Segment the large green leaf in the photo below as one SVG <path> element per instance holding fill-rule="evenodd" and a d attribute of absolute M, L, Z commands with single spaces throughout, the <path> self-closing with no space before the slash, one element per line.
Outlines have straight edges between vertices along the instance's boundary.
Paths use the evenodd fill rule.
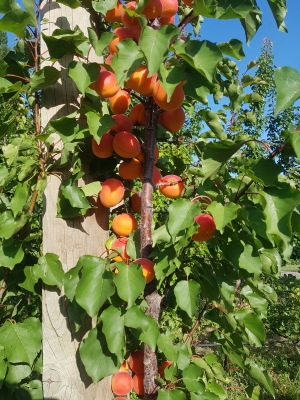
<path fill-rule="evenodd" d="M 4 239 L 0 245 L 0 266 L 7 267 L 5 268 L 13 269 L 15 265 L 19 263 L 23 260 L 24 256 L 24 252 L 22 246 L 22 242 L 17 241 L 16 239 L 11 238 L 6 240 Z"/>
<path fill-rule="evenodd" d="M 30 400 L 39 400 L 43 398 L 43 393 L 42 382 L 39 380 L 31 380 L 30 382 L 24 383 L 17 388 L 14 393 L 16 397 L 16 400 Z"/>
<path fill-rule="evenodd" d="M 0 20 L 0 31 L 4 31 L 13 33 L 21 38 L 24 38 L 26 33 L 26 28 L 27 24 L 29 24 L 31 20 L 32 19 L 30 14 L 20 9 L 15 8 L 11 11 L 7 12 Z"/>
<path fill-rule="evenodd" d="M 253 361 L 249 361 L 249 365 L 246 367 L 251 377 L 257 382 L 265 389 L 275 398 L 275 395 L 273 386 L 272 381 L 266 370 L 259 366 Z"/>
<path fill-rule="evenodd" d="M 273 159 L 266 159 L 260 158 L 258 159 L 253 159 L 245 163 L 241 170 L 248 176 L 252 179 L 266 186 L 278 186 L 278 176 L 284 172 L 284 168 L 276 163 Z"/>
<path fill-rule="evenodd" d="M 203 375 L 203 370 L 199 367 L 196 365 L 192 364 L 187 368 L 183 371 L 182 378 L 183 376 L 183 381 L 187 389 L 191 392 L 203 393 L 205 390 L 205 385 L 203 381 L 199 381 L 200 379 Z"/>
<path fill-rule="evenodd" d="M 167 94 L 167 101 L 169 102 L 172 95 L 176 87 L 181 82 L 185 80 L 185 74 L 182 68 L 178 66 L 174 66 L 167 69 L 163 63 L 160 66 L 158 73 L 159 80 L 162 87 L 163 87 Z"/>
<path fill-rule="evenodd" d="M 17 0 L 2 0 L 0 4 L 0 12 L 1 14 L 5 14 L 10 11 L 13 10 L 19 10 L 20 8 L 20 7 L 16 1 Z"/>
<path fill-rule="evenodd" d="M 249 309 L 241 309 L 235 313 L 236 320 L 240 322 L 244 325 L 245 331 L 248 337 L 250 344 L 254 344 L 259 347 L 261 346 L 265 339 L 266 335 L 264 325 L 260 318 Z"/>
<path fill-rule="evenodd" d="M 209 110 L 200 110 L 199 114 L 217 138 L 222 139 L 220 140 L 225 140 L 227 137 L 220 119 L 217 114 Z"/>
<path fill-rule="evenodd" d="M 166 390 L 161 389 L 159 390 L 158 391 L 158 395 L 157 400 L 186 400 L 186 396 L 185 393 L 180 390 L 176 389 Z"/>
<path fill-rule="evenodd" d="M 74 30 L 64 29 L 55 29 L 50 37 L 42 34 L 43 39 L 47 45 L 50 56 L 52 60 L 58 59 L 68 54 L 73 55 L 75 51 L 81 54 L 80 46 L 87 41 L 87 39 L 82 31 L 76 26 Z"/>
<path fill-rule="evenodd" d="M 103 328 L 102 330 L 106 338 L 107 346 L 110 352 L 120 356 L 122 350 L 125 345 L 124 317 L 120 309 L 116 308 L 112 305 L 111 305 L 101 313 L 101 319 L 103 323 Z"/>
<path fill-rule="evenodd" d="M 72 207 L 77 208 L 87 209 L 92 207 L 91 205 L 86 198 L 82 190 L 75 185 L 73 184 L 71 180 L 67 179 L 67 180 L 63 181 L 60 188 L 62 194 L 70 203 Z"/>
<path fill-rule="evenodd" d="M 228 42 L 222 42 L 217 45 L 220 49 L 222 53 L 235 58 L 238 60 L 244 59 L 245 55 L 242 46 L 242 42 L 236 39 L 232 39 Z"/>
<path fill-rule="evenodd" d="M 76 138 L 76 134 L 78 133 L 80 129 L 80 125 L 78 124 L 76 119 L 73 114 L 72 115 L 66 116 L 60 118 L 50 122 L 50 124 L 61 138 L 63 142 L 63 143 L 67 143 L 71 142 Z"/>
<path fill-rule="evenodd" d="M 268 3 L 272 11 L 274 17 L 276 21 L 279 31 L 283 32 L 287 32 L 287 29 L 284 22 L 284 19 L 287 13 L 286 0 L 268 0 Z"/>
<path fill-rule="evenodd" d="M 117 2 L 117 0 L 100 0 L 96 1 L 92 1 L 92 5 L 95 11 L 99 12 L 105 15 L 106 14 L 108 10 L 110 10 L 116 6 Z"/>
<path fill-rule="evenodd" d="M 22 211 L 27 201 L 28 195 L 28 184 L 29 183 L 26 182 L 22 183 L 18 183 L 13 197 L 11 201 L 11 210 L 13 211 L 15 218 L 17 214 L 18 214 Z"/>
<path fill-rule="evenodd" d="M 142 312 L 142 309 L 135 305 L 132 306 L 132 307 L 127 310 L 124 316 L 124 325 L 127 327 L 136 329 L 138 328 L 142 330 L 144 332 L 146 332 L 149 326 L 149 320 L 147 316 L 143 310 Z"/>
<path fill-rule="evenodd" d="M 230 242 L 227 246 L 228 254 L 230 259 L 233 263 L 235 267 L 244 269 L 250 273 L 254 273 L 258 274 L 262 272 L 262 264 L 259 255 L 256 250 L 249 244 L 245 244 L 241 241 L 234 240 Z"/>
<path fill-rule="evenodd" d="M 68 74 L 73 80 L 76 84 L 80 92 L 85 96 L 85 92 L 89 85 L 97 80 L 100 71 L 99 64 L 95 63 L 91 63 L 87 64 L 82 62 L 76 61 L 72 61 L 68 67 Z"/>
<path fill-rule="evenodd" d="M 57 81 L 60 77 L 60 71 L 55 68 L 56 67 L 49 66 L 45 66 L 45 67 L 36 72 L 33 73 L 31 77 L 31 91 L 34 92 L 40 90 L 57 82 Z"/>
<path fill-rule="evenodd" d="M 94 49 L 97 56 L 101 57 L 104 50 L 111 42 L 115 35 L 113 32 L 103 32 L 99 40 L 98 37 L 96 33 L 92 28 L 88 28 L 88 33 L 89 39 Z"/>
<path fill-rule="evenodd" d="M 22 214 L 20 218 L 17 220 L 14 219 L 11 211 L 6 211 L 0 214 L 0 236 L 1 238 L 8 239 L 14 235 L 15 233 L 19 232 L 28 221 L 31 215 L 27 214 Z"/>
<path fill-rule="evenodd" d="M 261 14 L 260 10 L 256 6 L 256 0 L 242 0 L 244 1 L 236 0 L 220 0 L 216 1 L 206 0 L 194 0 L 194 11 L 197 15 L 201 15 L 209 18 L 226 19 L 232 19 L 237 18 L 239 19 L 244 18 L 251 12 L 255 12 Z"/>
<path fill-rule="evenodd" d="M 200 288 L 200 284 L 193 280 L 192 278 L 187 281 L 181 281 L 177 283 L 174 289 L 174 293 L 176 298 L 177 305 L 183 310 L 191 317 L 195 314 L 198 304 L 199 300 Z"/>
<path fill-rule="evenodd" d="M 38 28 L 38 18 L 36 14 L 36 7 L 35 3 L 31 0 L 22 0 L 22 1 L 24 5 L 24 11 L 28 13 L 30 16 L 30 20 L 28 21 L 28 25 L 33 27 Z"/>
<path fill-rule="evenodd" d="M 167 224 L 167 229 L 173 240 L 173 242 L 180 231 L 189 227 L 194 223 L 194 217 L 201 212 L 201 210 L 197 203 L 191 201 L 186 199 L 178 199 L 171 204 L 169 208 L 169 218 Z"/>
<path fill-rule="evenodd" d="M 167 331 L 168 332 L 162 333 L 160 334 L 157 341 L 157 345 L 159 350 L 164 353 L 165 356 L 167 360 L 175 361 L 176 362 L 178 358 L 178 352 L 174 346 L 174 343 L 176 339 L 174 335 Z"/>
<path fill-rule="evenodd" d="M 56 286 L 61 289 L 63 281 L 64 272 L 59 257 L 55 254 L 51 253 L 47 253 L 39 259 L 37 264 L 33 267 L 33 273 L 37 279 L 41 279 L 46 285 Z"/>
<path fill-rule="evenodd" d="M 233 220 L 237 218 L 237 213 L 240 208 L 240 206 L 234 203 L 229 203 L 225 206 L 224 206 L 220 203 L 214 201 L 207 207 L 207 211 L 211 213 L 214 218 L 216 224 L 216 228 L 223 234 L 225 226 Z"/>
<path fill-rule="evenodd" d="M 158 338 L 159 336 L 159 328 L 157 323 L 152 317 L 148 316 L 147 317 L 149 326 L 148 327 L 146 332 L 141 332 L 138 337 L 141 341 L 145 343 L 150 347 L 153 352 L 155 352 L 156 347 Z"/>
<path fill-rule="evenodd" d="M 282 111 L 292 105 L 300 96 L 300 73 L 296 69 L 289 67 L 282 67 L 275 70 L 274 74 L 274 78 L 276 86 L 276 94 L 277 92 L 276 100 L 275 117 Z"/>
<path fill-rule="evenodd" d="M 98 144 L 100 143 L 100 140 L 103 135 L 115 124 L 115 120 L 109 115 L 105 115 L 101 117 L 100 118 L 99 114 L 93 111 L 88 111 L 86 114 L 89 130 L 91 134 Z"/>
<path fill-rule="evenodd" d="M 116 286 L 119 297 L 128 303 L 128 309 L 132 306 L 139 295 L 141 294 L 145 287 L 146 281 L 142 273 L 142 269 L 140 265 L 133 263 L 127 266 L 124 262 L 116 264 L 119 272 L 114 278 L 114 282 Z"/>
<path fill-rule="evenodd" d="M 7 371 L 8 364 L 6 360 L 5 359 L 5 353 L 4 349 L 0 344 L 0 390 L 2 387 L 2 385 L 6 375 Z"/>

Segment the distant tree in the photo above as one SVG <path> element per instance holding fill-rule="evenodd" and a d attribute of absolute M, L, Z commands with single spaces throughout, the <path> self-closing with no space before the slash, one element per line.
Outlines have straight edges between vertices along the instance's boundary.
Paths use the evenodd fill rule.
<path fill-rule="evenodd" d="M 9 50 L 9 47 L 7 45 L 7 34 L 5 32 L 1 31 L 0 32 L 0 60 L 1 60 L 5 57 Z"/>

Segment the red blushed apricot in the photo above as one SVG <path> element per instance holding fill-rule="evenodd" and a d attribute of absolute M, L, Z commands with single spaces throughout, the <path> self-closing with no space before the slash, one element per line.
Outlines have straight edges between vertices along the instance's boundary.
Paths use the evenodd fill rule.
<path fill-rule="evenodd" d="M 117 255 L 117 256 L 112 259 L 117 262 L 124 261 L 129 259 L 129 257 L 126 251 L 126 247 L 128 240 L 127 238 L 116 238 L 112 243 L 110 249 L 122 249 L 122 251 L 121 255 Z"/>
<path fill-rule="evenodd" d="M 133 382 L 133 389 L 136 393 L 136 394 L 140 396 L 144 395 L 144 386 L 143 382 L 144 378 L 144 374 L 143 373 L 139 373 L 135 375 L 132 380 Z"/>
<path fill-rule="evenodd" d="M 136 25 L 139 25 L 139 21 L 137 17 L 131 17 L 127 14 L 125 10 L 123 8 L 121 16 L 121 21 L 124 26 L 129 29 Z M 125 7 L 126 8 L 133 11 L 136 9 L 136 2 L 134 1 L 130 1 L 132 2 L 128 2 Z"/>
<path fill-rule="evenodd" d="M 194 217 L 195 222 L 200 225 L 197 232 L 192 236 L 192 240 L 202 242 L 202 241 L 206 241 L 210 239 L 215 235 L 216 229 L 216 225 L 214 219 L 211 215 L 204 213 L 198 215 Z"/>
<path fill-rule="evenodd" d="M 158 160 L 159 156 L 159 150 L 157 145 L 155 143 L 154 151 L 154 155 L 155 159 L 154 162 L 155 164 Z M 143 165 L 144 162 L 144 154 L 142 150 L 141 151 L 136 157 Z"/>
<path fill-rule="evenodd" d="M 169 183 L 177 182 L 179 183 L 168 185 L 158 187 L 160 191 L 165 197 L 174 199 L 182 196 L 184 192 L 185 188 L 183 181 L 182 183 L 180 177 L 175 175 L 168 175 L 164 177 L 163 177 L 161 181 L 161 183 Z"/>
<path fill-rule="evenodd" d="M 158 118 L 157 122 L 170 132 L 175 133 L 179 131 L 182 127 L 185 121 L 185 114 L 183 108 L 179 108 L 173 111 L 166 111 L 160 114 Z"/>
<path fill-rule="evenodd" d="M 129 361 L 129 365 L 131 370 L 136 373 L 144 373 L 144 351 L 142 350 L 138 350 L 131 354 Z"/>
<path fill-rule="evenodd" d="M 112 382 L 111 380 L 112 388 L 112 392 L 117 395 L 126 395 L 130 393 L 133 387 L 133 381 L 129 373 L 125 372 L 118 372 L 112 376 Z"/>
<path fill-rule="evenodd" d="M 129 117 L 131 119 L 133 124 L 135 124 L 144 125 L 146 120 L 146 113 L 144 105 L 141 103 L 137 104 L 130 110 Z"/>
<path fill-rule="evenodd" d="M 148 19 L 153 19 L 158 17 L 161 16 L 162 10 L 162 4 L 161 0 L 150 0 L 147 4 L 142 13 Z"/>
<path fill-rule="evenodd" d="M 131 120 L 129 117 L 122 114 L 116 114 L 118 115 L 113 115 L 112 117 L 116 122 L 110 129 L 113 131 L 118 132 L 116 133 L 123 131 L 131 132 L 133 125 Z"/>
<path fill-rule="evenodd" d="M 136 213 L 141 214 L 141 198 L 139 194 L 135 193 L 130 197 L 130 202 L 132 211 Z"/>
<path fill-rule="evenodd" d="M 182 105 L 184 98 L 184 93 L 183 88 L 181 83 L 177 85 L 171 97 L 169 103 L 167 100 L 167 94 L 163 87 L 161 86 L 159 82 L 156 82 L 153 92 L 153 96 L 154 100 L 158 106 L 167 111 L 172 111 L 178 108 Z"/>
<path fill-rule="evenodd" d="M 176 14 L 178 10 L 178 1 L 176 0 L 161 0 L 162 6 L 162 10 L 161 17 L 166 18 L 170 18 Z"/>
<path fill-rule="evenodd" d="M 114 400 L 127 400 L 127 398 L 123 397 L 115 397 Z"/>
<path fill-rule="evenodd" d="M 109 98 L 109 103 L 111 110 L 114 114 L 124 114 L 127 110 L 131 102 L 131 99 L 129 94 L 127 91 L 120 89 L 115 95 Z"/>
<path fill-rule="evenodd" d="M 164 371 L 168 366 L 173 364 L 173 361 L 165 361 L 163 362 L 162 362 L 158 369 L 158 372 L 161 378 L 163 379 L 165 378 Z"/>
<path fill-rule="evenodd" d="M 116 206 L 123 199 L 125 190 L 123 183 L 117 179 L 113 178 L 110 178 L 102 183 L 102 188 L 99 194 L 99 197 L 101 202 L 104 207 L 109 208 Z"/>
<path fill-rule="evenodd" d="M 112 57 L 113 59 L 113 54 L 109 54 L 106 59 L 105 62 L 106 65 L 111 65 Z"/>
<path fill-rule="evenodd" d="M 124 236 L 126 237 L 130 235 L 130 233 L 134 231 L 137 227 L 137 222 L 134 216 L 128 213 L 118 214 L 113 220 L 112 223 L 112 228 L 115 233 L 119 236 Z"/>
<path fill-rule="evenodd" d="M 132 180 L 138 178 L 139 178 L 142 173 L 143 167 L 139 160 L 135 158 L 133 158 L 130 162 L 125 161 L 119 164 L 119 175 L 124 179 L 128 180 Z"/>
<path fill-rule="evenodd" d="M 117 84 L 115 74 L 109 71 L 104 70 L 100 72 L 97 80 L 94 84 L 94 89 L 99 96 L 104 98 L 108 98 L 113 96 L 117 93 L 120 88 Z"/>
<path fill-rule="evenodd" d="M 149 72 L 147 66 L 143 65 L 139 66 L 137 70 L 133 72 L 127 82 L 128 87 L 140 94 L 146 96 L 150 96 L 152 93 L 157 79 L 157 75 L 156 73 L 152 76 L 149 78 L 147 77 Z"/>
<path fill-rule="evenodd" d="M 147 284 L 152 281 L 155 277 L 154 264 L 150 259 L 144 258 L 139 258 L 135 260 L 132 262 L 142 265 L 142 271 L 143 275 L 146 279 L 146 284 Z"/>
<path fill-rule="evenodd" d="M 182 2 L 188 6 L 188 7 L 192 7 L 193 0 L 182 0 Z"/>
<path fill-rule="evenodd" d="M 107 22 L 121 22 L 122 7 L 122 3 L 118 0 L 118 1 L 115 7 L 107 12 L 104 16 L 104 18 L 106 21 Z"/>
<path fill-rule="evenodd" d="M 120 156 L 126 158 L 132 158 L 136 157 L 139 153 L 141 148 L 140 149 L 140 144 L 136 136 L 129 132 L 125 131 L 121 131 L 116 134 L 114 138 L 113 145 L 114 151 Z"/>
<path fill-rule="evenodd" d="M 160 21 L 162 27 L 162 25 L 175 24 L 175 15 L 169 18 L 161 18 Z"/>
<path fill-rule="evenodd" d="M 92 142 L 92 150 L 95 156 L 99 157 L 100 158 L 107 158 L 113 155 L 113 148 L 112 144 L 114 139 L 112 135 L 110 133 L 106 133 L 101 137 L 99 145 L 93 137 Z"/>
<path fill-rule="evenodd" d="M 130 31 L 132 35 L 134 41 L 137 43 L 139 42 L 139 38 L 140 38 L 142 28 L 141 25 L 135 25 L 131 27 Z"/>
<path fill-rule="evenodd" d="M 113 32 L 117 35 L 116 39 L 115 37 L 108 46 L 108 49 L 111 54 L 117 53 L 118 51 L 117 47 L 116 46 L 119 42 L 125 39 L 131 38 L 132 40 L 132 35 L 129 29 L 121 27 L 118 28 L 116 28 Z"/>

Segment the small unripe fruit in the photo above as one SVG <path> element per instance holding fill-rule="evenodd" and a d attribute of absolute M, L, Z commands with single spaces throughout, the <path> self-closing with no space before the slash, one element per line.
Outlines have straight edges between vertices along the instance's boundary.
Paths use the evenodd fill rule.
<path fill-rule="evenodd" d="M 136 263 L 142 265 L 142 271 L 143 275 L 146 279 L 146 284 L 147 284 L 152 281 L 155 277 L 154 264 L 150 259 L 144 258 L 139 258 L 133 261 Z"/>
<path fill-rule="evenodd" d="M 131 38 L 132 40 L 132 35 L 129 29 L 120 27 L 118 28 L 116 28 L 113 32 L 117 35 L 116 39 L 115 37 L 108 46 L 108 49 L 111 54 L 117 53 L 118 52 L 118 48 L 116 46 L 119 42 L 125 39 Z"/>
<path fill-rule="evenodd" d="M 134 231 L 137 227 L 137 222 L 134 216 L 130 214 L 126 213 L 125 213 L 117 215 L 113 220 L 112 223 L 112 228 L 115 233 L 119 236 L 124 236 L 126 237 L 130 235 L 130 233 Z"/>
<path fill-rule="evenodd" d="M 118 115 L 113 115 L 112 117 L 115 121 L 115 125 L 113 125 L 110 129 L 113 131 L 118 133 L 119 132 L 124 131 L 131 132 L 133 125 L 131 120 L 128 116 L 121 114 L 116 114 Z"/>
<path fill-rule="evenodd" d="M 126 395 L 130 393 L 133 387 L 133 382 L 131 377 L 129 373 L 123 372 L 118 372 L 112 376 L 112 381 L 111 381 L 113 393 L 117 395 Z"/>
<path fill-rule="evenodd" d="M 114 151 L 120 156 L 126 158 L 133 158 L 139 154 L 141 147 L 140 149 L 140 144 L 136 136 L 129 132 L 125 131 L 121 131 L 116 134 L 114 138 L 113 145 Z"/>
<path fill-rule="evenodd" d="M 163 177 L 161 181 L 161 183 L 166 183 L 170 182 L 171 184 L 162 186 L 158 187 L 160 191 L 165 197 L 174 199 L 182 196 L 184 192 L 185 188 L 183 181 L 182 183 L 180 177 L 175 175 L 168 175 L 164 177 Z M 172 184 L 173 183 L 173 182 L 177 182 L 176 184 Z"/>
<path fill-rule="evenodd" d="M 109 71 L 104 70 L 100 72 L 97 81 L 94 83 L 93 88 L 100 97 L 107 98 L 114 96 L 118 91 L 120 88 L 117 84 L 115 74 Z"/>
<path fill-rule="evenodd" d="M 143 65 L 139 66 L 137 70 L 133 72 L 127 82 L 127 86 L 131 88 L 131 89 L 144 96 L 148 96 L 152 95 L 153 90 L 157 79 L 157 75 L 156 73 L 149 78 L 148 77 L 148 71 L 149 73 L 147 66 Z"/>
<path fill-rule="evenodd" d="M 115 95 L 109 98 L 109 103 L 111 110 L 114 114 L 124 114 L 127 110 L 131 102 L 131 99 L 129 94 L 127 91 L 120 89 Z"/>
<path fill-rule="evenodd" d="M 192 240 L 202 242 L 202 241 L 206 241 L 210 239 L 215 235 L 216 229 L 216 225 L 214 220 L 212 216 L 208 214 L 204 213 L 198 215 L 194 217 L 195 222 L 201 226 L 198 228 L 198 232 L 196 233 L 192 236 Z"/>
<path fill-rule="evenodd" d="M 112 144 L 114 139 L 112 135 L 109 133 L 105 133 L 101 138 L 98 146 L 97 142 L 93 137 L 92 142 L 92 150 L 94 155 L 100 158 L 107 158 L 113 155 L 113 148 Z"/>
<path fill-rule="evenodd" d="M 121 255 L 117 255 L 117 256 L 112 259 L 117 262 L 124 261 L 129 259 L 129 257 L 126 251 L 126 247 L 128 240 L 127 238 L 116 238 L 111 244 L 110 249 L 122 249 Z"/>
<path fill-rule="evenodd" d="M 169 103 L 167 100 L 167 94 L 163 87 L 161 86 L 159 82 L 156 82 L 153 92 L 153 96 L 154 100 L 158 106 L 165 110 L 170 111 L 172 111 L 178 108 L 182 105 L 184 98 L 184 93 L 183 89 L 182 84 L 177 85 L 171 97 Z"/>
<path fill-rule="evenodd" d="M 116 206 L 123 199 L 125 190 L 123 183 L 117 179 L 113 178 L 110 178 L 102 183 L 102 188 L 99 194 L 99 197 L 101 202 L 104 207 L 109 208 Z"/>
<path fill-rule="evenodd" d="M 139 373 L 135 375 L 132 380 L 133 382 L 133 390 L 140 396 L 144 395 L 144 386 L 143 382 L 144 378 L 144 374 L 143 373 Z"/>
<path fill-rule="evenodd" d="M 144 373 L 144 351 L 142 350 L 138 350 L 131 354 L 129 361 L 129 365 L 131 370 L 136 373 Z"/>
<path fill-rule="evenodd" d="M 140 177 L 142 173 L 143 167 L 139 160 L 135 158 L 132 159 L 132 160 L 128 162 L 126 161 L 122 162 L 119 166 L 119 175 L 124 179 L 128 180 L 132 180 Z"/>

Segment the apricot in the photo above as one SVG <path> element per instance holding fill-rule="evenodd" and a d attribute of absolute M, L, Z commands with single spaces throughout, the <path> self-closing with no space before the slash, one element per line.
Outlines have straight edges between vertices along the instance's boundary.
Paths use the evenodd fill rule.
<path fill-rule="evenodd" d="M 113 54 L 109 54 L 106 59 L 105 62 L 106 65 L 111 65 L 112 57 L 113 59 Z"/>
<path fill-rule="evenodd" d="M 108 49 L 111 54 L 117 53 L 118 51 L 117 47 L 116 46 L 119 42 L 125 39 L 131 38 L 132 40 L 132 35 L 129 29 L 123 27 L 119 27 L 112 31 L 117 35 L 116 39 L 115 37 L 108 46 Z"/>
<path fill-rule="evenodd" d="M 127 398 L 123 397 L 118 397 L 120 396 L 116 397 L 115 396 L 114 400 L 127 400 Z"/>
<path fill-rule="evenodd" d="M 133 125 L 131 120 L 128 116 L 121 114 L 117 114 L 112 116 L 112 117 L 116 122 L 110 129 L 113 131 L 117 132 L 126 131 L 131 132 Z"/>
<path fill-rule="evenodd" d="M 139 160 L 135 158 L 132 159 L 132 160 L 128 162 L 126 161 L 122 162 L 119 166 L 119 175 L 124 179 L 128 180 L 132 180 L 140 177 L 142 173 L 143 167 Z"/>
<path fill-rule="evenodd" d="M 141 13 L 148 19 L 154 19 L 162 15 L 162 4 L 161 0 L 150 0 L 145 7 Z"/>
<path fill-rule="evenodd" d="M 113 96 L 117 93 L 120 88 L 117 84 L 115 74 L 109 71 L 104 70 L 100 72 L 97 80 L 94 84 L 94 89 L 99 96 L 104 98 L 108 98 Z"/>
<path fill-rule="evenodd" d="M 161 26 L 171 24 L 175 24 L 175 15 L 169 18 L 164 18 L 162 16 L 160 20 Z"/>
<path fill-rule="evenodd" d="M 182 2 L 188 6 L 188 7 L 192 7 L 193 0 L 182 0 Z"/>
<path fill-rule="evenodd" d="M 131 33 L 134 41 L 137 43 L 139 42 L 139 40 L 141 33 L 142 28 L 141 25 L 133 25 L 130 30 Z"/>
<path fill-rule="evenodd" d="M 144 351 L 142 350 L 137 350 L 131 354 L 129 361 L 129 365 L 131 370 L 136 373 L 144 373 Z"/>
<path fill-rule="evenodd" d="M 163 362 L 162 362 L 158 369 L 158 372 L 161 378 L 163 379 L 165 378 L 164 371 L 168 366 L 173 364 L 173 361 L 165 361 Z"/>
<path fill-rule="evenodd" d="M 119 236 L 124 236 L 126 237 L 130 235 L 130 233 L 134 231 L 137 227 L 137 222 L 135 218 L 132 214 L 127 213 L 123 213 L 118 215 L 113 219 L 112 224 L 112 228 L 115 233 Z"/>
<path fill-rule="evenodd" d="M 176 184 L 161 186 L 159 188 L 160 191 L 165 197 L 174 199 L 182 196 L 184 192 L 185 188 L 183 181 L 182 183 L 180 177 L 175 175 L 168 175 L 164 177 L 163 177 L 161 181 L 161 183 L 166 183 L 171 182 L 169 183 L 175 182 L 179 182 Z"/>
<path fill-rule="evenodd" d="M 143 65 L 139 66 L 137 70 L 133 72 L 127 82 L 128 87 L 140 94 L 144 96 L 148 96 L 152 95 L 153 90 L 157 79 L 157 73 L 156 73 L 149 78 L 148 77 L 148 71 L 149 73 L 147 66 Z"/>
<path fill-rule="evenodd" d="M 124 26 L 129 29 L 136 25 L 139 25 L 139 21 L 137 17 L 130 17 L 126 12 L 124 8 L 123 8 L 121 16 L 121 21 Z M 135 1 L 131 1 L 126 4 L 125 8 L 130 9 L 128 10 L 134 11 L 136 8 L 136 3 Z"/>
<path fill-rule="evenodd" d="M 141 103 L 137 104 L 130 110 L 129 117 L 131 119 L 133 124 L 139 124 L 144 125 L 146 120 L 146 113 L 144 105 Z"/>
<path fill-rule="evenodd" d="M 126 372 L 118 372 L 112 376 L 111 384 L 112 386 L 112 392 L 117 395 L 126 395 L 130 393 L 133 387 L 133 382 L 132 378 L 130 374 Z"/>
<path fill-rule="evenodd" d="M 99 143 L 98 145 L 96 141 L 93 137 L 92 142 L 92 150 L 94 155 L 100 158 L 107 158 L 113 155 L 113 146 L 112 144 L 114 139 L 112 135 L 109 133 L 105 133 L 101 138 Z"/>
<path fill-rule="evenodd" d="M 133 377 L 132 382 L 133 380 L 133 389 L 136 393 L 136 394 L 140 396 L 144 395 L 144 386 L 143 382 L 144 378 L 144 374 L 142 373 L 138 373 Z"/>
<path fill-rule="evenodd" d="M 116 238 L 112 243 L 110 249 L 122 249 L 122 254 L 117 256 L 112 259 L 117 262 L 118 262 L 130 259 L 126 251 L 126 247 L 128 240 L 127 238 Z"/>
<path fill-rule="evenodd" d="M 102 183 L 102 188 L 99 194 L 99 197 L 101 202 L 104 207 L 109 208 L 116 206 L 123 199 L 125 190 L 123 183 L 117 179 L 113 178 L 110 178 Z"/>
<path fill-rule="evenodd" d="M 161 17 L 166 18 L 170 18 L 176 14 L 178 10 L 178 1 L 176 0 L 161 0 L 162 8 Z"/>
<path fill-rule="evenodd" d="M 155 277 L 154 264 L 150 259 L 144 258 L 139 258 L 135 260 L 132 262 L 142 265 L 142 271 L 143 275 L 146 279 L 146 284 L 147 284 L 152 281 Z"/>
<path fill-rule="evenodd" d="M 172 111 L 165 111 L 159 115 L 157 122 L 170 132 L 175 133 L 179 131 L 182 127 L 185 121 L 185 114 L 183 108 L 179 108 Z"/>
<path fill-rule="evenodd" d="M 169 103 L 167 100 L 167 94 L 163 87 L 162 87 L 158 81 L 157 81 L 154 88 L 153 92 L 153 96 L 154 100 L 158 106 L 165 110 L 170 111 L 172 111 L 178 108 L 182 105 L 184 98 L 184 93 L 183 88 L 181 83 L 177 85 L 171 97 Z"/>
<path fill-rule="evenodd" d="M 155 159 L 154 162 L 155 164 L 158 160 L 159 156 L 159 150 L 157 145 L 155 143 L 154 151 L 154 155 Z M 141 163 L 144 163 L 144 154 L 142 150 L 141 151 L 136 157 Z"/>
<path fill-rule="evenodd" d="M 131 102 L 131 99 L 129 94 L 127 91 L 120 89 L 116 94 L 108 99 L 111 110 L 114 114 L 124 114 L 127 110 Z"/>
<path fill-rule="evenodd" d="M 129 365 L 127 361 L 125 360 L 121 365 L 118 371 L 116 372 L 128 372 L 130 368 L 129 369 Z"/>
<path fill-rule="evenodd" d="M 118 0 L 117 4 L 116 5 L 113 9 L 106 11 L 108 12 L 104 15 L 104 19 L 107 21 L 105 22 L 121 22 L 122 7 L 122 3 Z"/>
<path fill-rule="evenodd" d="M 132 211 L 136 213 L 141 214 L 141 198 L 138 193 L 134 193 L 130 198 L 130 202 Z"/>
<path fill-rule="evenodd" d="M 126 158 L 133 158 L 139 154 L 141 147 L 140 149 L 140 144 L 136 136 L 129 132 L 125 131 L 121 131 L 116 134 L 114 138 L 113 145 L 114 151 L 120 156 Z"/>
<path fill-rule="evenodd" d="M 197 232 L 192 236 L 192 240 L 202 242 L 202 241 L 206 241 L 210 239 L 215 235 L 216 229 L 216 225 L 214 219 L 211 215 L 204 213 L 203 213 L 194 217 L 195 222 L 200 225 Z"/>

